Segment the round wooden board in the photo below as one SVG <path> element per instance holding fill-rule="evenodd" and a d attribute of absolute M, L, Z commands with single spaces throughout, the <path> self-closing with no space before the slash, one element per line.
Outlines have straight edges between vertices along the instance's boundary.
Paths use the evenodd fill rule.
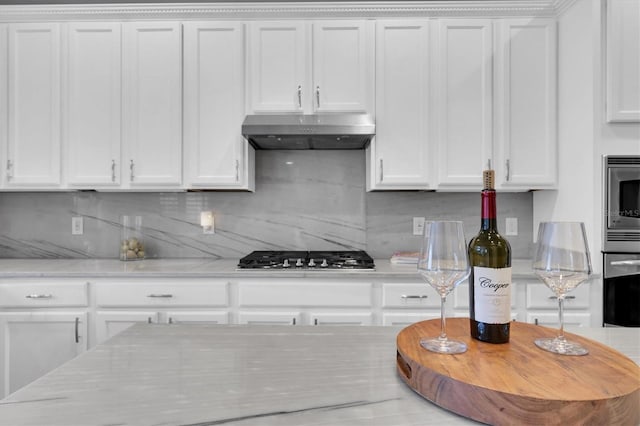
<path fill-rule="evenodd" d="M 590 353 L 585 356 L 565 356 L 542 351 L 533 342 L 538 337 L 554 337 L 558 330 L 524 323 L 512 322 L 510 342 L 506 344 L 493 344 L 483 343 L 471 338 L 468 318 L 446 318 L 447 336 L 465 342 L 469 348 L 466 353 L 454 355 L 438 354 L 422 348 L 419 343 L 421 338 L 438 336 L 440 331 L 440 319 L 416 323 L 402 330 L 397 337 L 397 366 L 399 374 L 410 387 L 425 398 L 439 406 L 466 417 L 482 422 L 497 425 L 572 425 L 576 424 L 611 425 L 640 425 L 640 368 L 631 360 L 620 353 L 600 343 L 566 332 L 568 340 L 577 341 L 589 349 Z"/>

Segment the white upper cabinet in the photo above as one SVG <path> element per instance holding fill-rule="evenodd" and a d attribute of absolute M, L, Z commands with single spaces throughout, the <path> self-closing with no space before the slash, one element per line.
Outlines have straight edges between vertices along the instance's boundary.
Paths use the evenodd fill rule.
<path fill-rule="evenodd" d="M 107 186 L 116 186 L 120 185 L 121 142 L 121 23 L 89 23 L 69 23 L 66 27 L 67 42 L 65 90 L 65 111 L 63 133 L 65 137 L 65 168 L 66 182 L 69 186 L 88 188 Z"/>
<path fill-rule="evenodd" d="M 60 183 L 60 153 L 61 147 L 60 120 L 61 82 L 60 57 L 61 53 L 60 26 L 56 23 L 10 24 L 8 28 L 7 62 L 8 82 L 8 131 L 5 164 L 4 183 L 6 187 L 28 189 L 43 188 L 57 188 Z"/>
<path fill-rule="evenodd" d="M 498 27 L 495 74 L 496 80 L 495 86 L 496 100 L 494 107 L 496 115 L 496 126 L 494 134 L 494 167 L 496 171 L 496 183 L 500 189 L 537 189 L 554 187 L 557 181 L 556 104 L 556 24 L 554 19 L 509 19 L 501 22 Z"/>
<path fill-rule="evenodd" d="M 123 24 L 123 133 L 124 139 L 123 166 L 123 186 L 135 189 L 172 188 L 180 188 L 182 181 L 182 39 L 180 22 L 136 22 Z"/>
<path fill-rule="evenodd" d="M 250 68 L 249 78 L 250 108 L 254 113 L 285 112 L 303 112 L 303 102 L 308 103 L 310 83 L 306 79 L 310 77 L 309 59 L 311 52 L 307 44 L 310 37 L 307 23 L 298 21 L 250 22 L 249 64 Z"/>
<path fill-rule="evenodd" d="M 305 100 L 312 100 L 312 110 L 319 112 L 343 111 L 362 112 L 371 112 L 374 96 L 374 51 L 375 41 L 374 30 L 375 26 L 374 21 L 316 21 L 312 23 L 313 29 L 313 82 L 311 96 L 306 96 Z"/>
<path fill-rule="evenodd" d="M 456 191 L 481 189 L 482 183 L 482 171 L 489 166 L 496 171 L 496 188 L 504 190 L 523 190 L 553 188 L 557 184 L 556 95 L 556 52 L 557 48 L 556 23 L 554 19 L 507 19 L 493 22 L 489 20 L 446 19 L 438 21 L 436 40 L 438 62 L 436 66 L 434 85 L 436 96 L 434 125 L 437 133 L 438 189 Z"/>
<path fill-rule="evenodd" d="M 286 112 L 305 113 L 336 111 L 370 112 L 373 100 L 374 25 L 372 21 L 275 21 L 255 22 L 250 24 L 249 57 L 249 83 L 250 113 L 282 113 Z"/>
<path fill-rule="evenodd" d="M 185 185 L 192 188 L 227 189 L 241 189 L 254 190 L 254 151 L 242 136 L 240 131 L 245 112 L 245 43 L 244 24 L 240 22 L 224 21 L 226 22 L 190 22 L 184 24 L 184 111 Z"/>
<path fill-rule="evenodd" d="M 607 121 L 612 122 L 640 122 L 640 0 L 611 0 L 607 2 L 606 21 L 606 86 L 607 94 L 606 99 Z"/>
<path fill-rule="evenodd" d="M 429 134 L 430 112 L 429 67 L 430 63 L 429 32 L 428 20 L 385 20 L 376 22 L 376 64 L 375 68 L 376 80 L 375 90 L 376 96 L 376 135 L 368 149 L 368 170 L 367 189 L 430 189 L 432 182 L 432 168 L 430 163 L 431 145 Z"/>
<path fill-rule="evenodd" d="M 437 21 L 435 34 L 435 68 L 434 91 L 435 98 L 434 125 L 437 131 L 438 189 L 475 188 L 482 184 L 482 173 L 492 156 L 493 121 L 492 106 L 493 99 L 492 88 L 492 67 L 493 43 L 492 24 L 491 20 L 475 19 L 445 19 Z"/>

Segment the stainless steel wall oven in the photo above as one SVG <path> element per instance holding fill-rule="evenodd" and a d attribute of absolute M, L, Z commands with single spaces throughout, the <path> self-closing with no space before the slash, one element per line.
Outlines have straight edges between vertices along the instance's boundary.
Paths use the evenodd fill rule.
<path fill-rule="evenodd" d="M 603 187 L 604 191 L 603 240 L 603 263 L 604 267 L 603 286 L 603 326 L 614 326 L 640 327 L 640 156 L 612 156 L 604 156 L 603 170 L 604 174 Z"/>

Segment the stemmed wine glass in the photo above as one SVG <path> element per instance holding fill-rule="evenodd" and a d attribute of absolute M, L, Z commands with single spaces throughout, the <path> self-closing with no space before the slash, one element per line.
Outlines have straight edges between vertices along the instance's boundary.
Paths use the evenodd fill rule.
<path fill-rule="evenodd" d="M 542 222 L 539 227 L 536 253 L 533 262 L 533 271 L 557 296 L 559 307 L 559 331 L 556 338 L 540 338 L 535 340 L 535 344 L 540 348 L 555 353 L 565 355 L 586 355 L 588 350 L 575 342 L 567 341 L 564 335 L 563 312 L 563 304 L 566 294 L 588 278 L 592 271 L 589 252 L 584 224 L 580 222 Z"/>
<path fill-rule="evenodd" d="M 433 352 L 451 354 L 462 353 L 467 350 L 466 344 L 462 342 L 448 339 L 446 334 L 445 313 L 446 296 L 461 282 L 468 277 L 470 273 L 462 222 L 454 221 L 432 221 L 425 224 L 421 250 L 417 268 L 423 279 L 437 291 L 441 298 L 441 331 L 440 336 L 433 338 L 425 338 L 420 341 L 421 346 Z"/>

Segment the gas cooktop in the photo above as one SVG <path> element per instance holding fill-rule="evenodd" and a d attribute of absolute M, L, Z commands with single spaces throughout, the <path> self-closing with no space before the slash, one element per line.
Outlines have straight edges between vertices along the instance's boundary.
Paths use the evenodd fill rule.
<path fill-rule="evenodd" d="M 255 251 L 239 260 L 238 269 L 299 270 L 375 270 L 374 260 L 364 251 Z"/>

